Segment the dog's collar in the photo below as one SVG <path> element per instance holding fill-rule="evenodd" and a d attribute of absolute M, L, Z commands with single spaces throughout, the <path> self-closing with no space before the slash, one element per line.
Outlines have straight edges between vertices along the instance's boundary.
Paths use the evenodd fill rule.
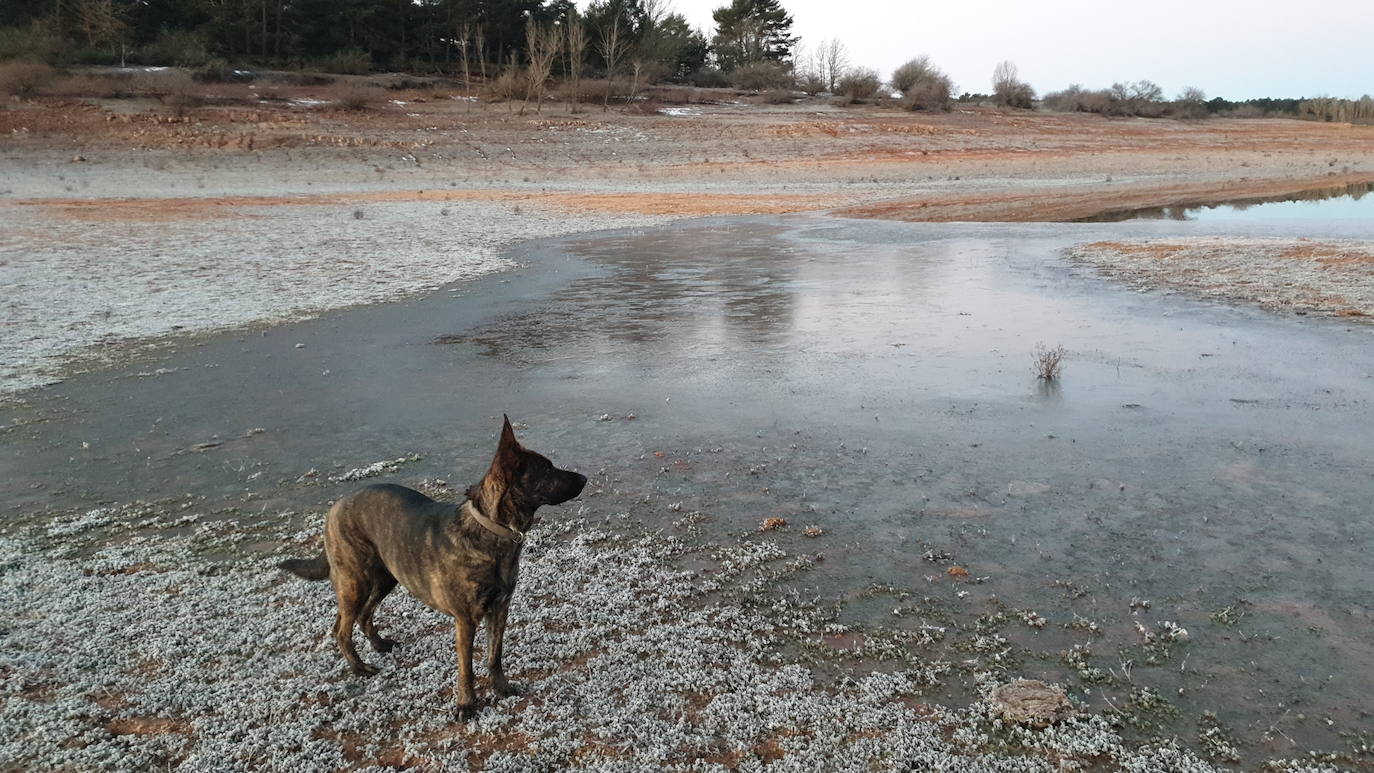
<path fill-rule="evenodd" d="M 520 544 L 525 538 L 525 534 L 518 529 L 502 525 L 482 514 L 471 500 L 466 500 L 459 509 L 459 513 L 464 513 L 490 532 L 496 535 L 510 540 L 516 544 Z"/>

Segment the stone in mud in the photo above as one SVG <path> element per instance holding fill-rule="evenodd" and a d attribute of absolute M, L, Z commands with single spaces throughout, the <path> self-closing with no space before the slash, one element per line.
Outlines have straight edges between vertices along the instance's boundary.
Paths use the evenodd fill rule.
<path fill-rule="evenodd" d="M 1072 713 L 1072 707 L 1064 690 L 1060 687 L 1046 684 L 1038 680 L 1019 679 L 999 686 L 992 691 L 988 700 L 993 710 L 1004 721 L 1043 729 L 1066 718 Z"/>

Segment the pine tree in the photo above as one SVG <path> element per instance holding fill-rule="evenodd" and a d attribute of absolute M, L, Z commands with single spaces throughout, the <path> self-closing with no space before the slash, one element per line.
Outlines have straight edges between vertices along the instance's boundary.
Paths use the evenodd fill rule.
<path fill-rule="evenodd" d="M 730 5 L 717 8 L 713 13 L 717 28 L 714 44 L 718 61 L 722 69 L 729 71 L 743 65 L 766 61 L 787 62 L 797 41 L 790 33 L 793 22 L 792 16 L 784 10 L 778 0 L 733 0 Z"/>

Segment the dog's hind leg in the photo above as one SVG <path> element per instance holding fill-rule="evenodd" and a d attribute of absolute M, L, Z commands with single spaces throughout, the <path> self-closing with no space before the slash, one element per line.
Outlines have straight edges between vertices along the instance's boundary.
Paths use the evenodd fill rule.
<path fill-rule="evenodd" d="M 516 693 L 504 674 L 502 662 L 503 640 L 509 607 L 509 598 L 503 603 L 498 604 L 486 617 L 487 636 L 488 640 L 487 663 L 493 690 L 498 696 L 507 697 Z"/>
<path fill-rule="evenodd" d="M 373 578 L 371 591 L 359 614 L 359 623 L 364 634 L 375 651 L 384 653 L 392 650 L 396 643 L 394 640 L 383 637 L 377 632 L 374 622 L 374 615 L 379 604 L 396 587 L 397 579 L 384 569 L 379 569 L 377 574 Z"/>
<path fill-rule="evenodd" d="M 341 572 L 332 575 L 338 603 L 338 614 L 335 625 L 334 634 L 338 648 L 355 675 L 368 676 L 378 672 L 377 668 L 361 660 L 354 647 L 352 634 L 354 624 L 367 602 L 371 593 L 370 584 L 365 577 L 360 577 L 355 574 L 345 575 Z"/>
<path fill-rule="evenodd" d="M 472 647 L 477 622 L 460 613 L 455 616 L 455 645 L 457 664 L 457 681 L 455 694 L 457 705 L 457 713 L 460 720 L 470 718 L 476 707 L 472 663 Z"/>

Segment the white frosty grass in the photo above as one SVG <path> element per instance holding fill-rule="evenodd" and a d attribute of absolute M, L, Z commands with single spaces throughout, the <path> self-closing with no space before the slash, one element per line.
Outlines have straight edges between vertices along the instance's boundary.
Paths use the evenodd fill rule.
<path fill-rule="evenodd" d="M 1374 243 L 1363 241 L 1324 241 L 1290 238 L 1212 237 L 1081 244 L 1066 251 L 1069 256 L 1091 264 L 1106 274 L 1143 287 L 1166 286 L 1199 295 L 1253 302 L 1272 309 L 1313 311 L 1353 316 L 1374 316 Z"/>
<path fill-rule="evenodd" d="M 351 469 L 337 476 L 332 476 L 328 479 L 335 482 L 350 482 L 364 479 L 395 471 L 405 464 L 421 460 L 420 455 L 412 453 L 411 455 L 390 460 L 378 461 L 366 466 Z"/>
<path fill-rule="evenodd" d="M 272 566 L 280 556 L 255 555 L 216 565 L 193 556 L 215 539 L 259 540 L 229 523 L 198 516 L 190 499 L 164 516 L 145 504 L 74 517 L 73 526 L 107 521 L 126 530 L 92 546 L 75 539 L 54 543 L 41 523 L 0 542 L 0 764 L 3 769 L 236 771 L 409 767 L 423 770 L 594 771 L 693 770 L 864 771 L 876 770 L 1047 771 L 1086 768 L 1137 771 L 1211 771 L 1215 769 L 1172 742 L 1136 748 L 1125 746 L 1104 717 L 1080 715 L 1044 731 L 1003 727 L 982 701 L 962 710 L 941 709 L 918 698 L 929 677 L 918 670 L 870 673 L 852 665 L 837 689 L 819 686 L 809 670 L 781 656 L 786 641 L 819 635 L 823 618 L 805 605 L 779 601 L 764 583 L 745 597 L 738 590 L 785 553 L 766 537 L 720 549 L 715 572 L 692 574 L 669 567 L 684 546 L 671 537 L 620 535 L 606 530 L 614 519 L 563 519 L 531 533 L 507 636 L 506 665 L 522 694 L 490 705 L 467 724 L 452 722 L 453 647 L 450 621 L 397 590 L 378 612 L 379 626 L 401 644 L 389 655 L 374 654 L 357 636 L 364 658 L 380 666 L 382 674 L 364 681 L 348 676 L 327 634 L 334 612 L 330 586 L 285 576 Z M 293 555 L 307 555 L 319 544 L 314 535 L 298 535 Z M 1329 769 L 1285 762 L 1284 771 Z"/>
<path fill-rule="evenodd" d="M 233 211 L 212 217 L 162 220 L 64 218 L 36 207 L 0 206 L 0 330 L 0 395 L 54 382 L 72 355 L 99 356 L 101 347 L 124 341 L 303 318 L 331 309 L 394 299 L 513 267 L 501 252 L 517 241 L 602 229 L 662 224 L 673 217 L 612 214 L 569 214 L 532 205 L 458 201 L 365 203 L 358 205 L 288 205 Z"/>

